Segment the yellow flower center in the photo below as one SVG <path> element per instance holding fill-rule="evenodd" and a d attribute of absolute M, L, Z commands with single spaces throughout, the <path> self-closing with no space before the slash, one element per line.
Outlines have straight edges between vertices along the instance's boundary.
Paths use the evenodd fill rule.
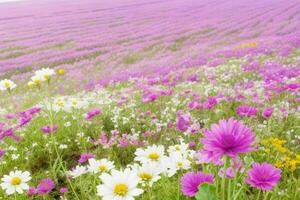
<path fill-rule="evenodd" d="M 4 85 L 6 88 L 10 88 L 10 86 L 11 86 L 9 82 L 5 82 Z"/>
<path fill-rule="evenodd" d="M 20 185 L 21 183 L 21 179 L 18 177 L 13 177 L 10 182 L 12 185 L 17 186 L 15 185 Z"/>
<path fill-rule="evenodd" d="M 151 160 L 156 161 L 158 160 L 159 156 L 159 154 L 155 152 L 153 152 L 148 155 L 148 156 Z"/>
<path fill-rule="evenodd" d="M 49 74 L 45 74 L 44 77 L 46 80 L 49 80 L 50 78 Z"/>
<path fill-rule="evenodd" d="M 180 146 L 176 146 L 175 148 L 178 152 L 179 151 L 181 150 Z"/>
<path fill-rule="evenodd" d="M 98 168 L 99 171 L 101 172 L 105 172 L 107 169 L 108 168 L 104 165 L 100 165 Z"/>
<path fill-rule="evenodd" d="M 40 80 L 37 79 L 33 81 L 36 85 L 40 85 Z"/>
<path fill-rule="evenodd" d="M 59 69 L 58 72 L 59 75 L 64 75 L 65 74 L 65 70 L 63 69 Z"/>
<path fill-rule="evenodd" d="M 178 162 L 177 165 L 178 167 L 182 168 L 183 166 L 183 162 Z"/>
<path fill-rule="evenodd" d="M 118 184 L 116 184 L 114 188 L 114 193 L 120 196 L 125 196 L 128 192 L 128 186 L 126 184 L 120 183 Z"/>
<path fill-rule="evenodd" d="M 152 175 L 150 173 L 144 172 L 142 172 L 138 174 L 140 178 L 144 181 L 148 181 L 152 179 Z"/>

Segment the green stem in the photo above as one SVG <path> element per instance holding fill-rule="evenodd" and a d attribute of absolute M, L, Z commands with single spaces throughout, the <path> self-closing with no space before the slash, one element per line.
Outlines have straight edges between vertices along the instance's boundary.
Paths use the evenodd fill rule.
<path fill-rule="evenodd" d="M 269 192 L 266 192 L 264 195 L 264 200 L 268 200 L 267 199 Z"/>
<path fill-rule="evenodd" d="M 225 160 L 223 171 L 222 186 L 221 188 L 222 192 L 221 190 L 222 194 L 222 199 L 225 200 L 226 200 L 226 188 L 225 190 L 226 186 L 226 172 L 229 162 L 229 156 L 228 158 L 226 155 Z"/>
<path fill-rule="evenodd" d="M 260 198 L 261 191 L 260 189 L 257 196 L 257 200 L 261 199 Z"/>

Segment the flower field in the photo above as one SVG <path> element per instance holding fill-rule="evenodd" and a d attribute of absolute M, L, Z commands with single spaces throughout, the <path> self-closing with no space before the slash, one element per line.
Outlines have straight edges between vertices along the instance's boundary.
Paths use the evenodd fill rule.
<path fill-rule="evenodd" d="M 117 0 L 113 1 L 81 0 L 26 0 L 22 1 L 0 3 L 0 199 L 93 200 L 248 200 L 300 200 L 300 5 L 298 0 L 263 0 L 259 1 L 241 0 L 237 1 L 219 0 Z"/>

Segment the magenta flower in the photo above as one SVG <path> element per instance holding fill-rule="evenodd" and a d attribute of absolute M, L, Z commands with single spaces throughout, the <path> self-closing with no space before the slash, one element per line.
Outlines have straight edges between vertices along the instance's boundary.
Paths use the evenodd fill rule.
<path fill-rule="evenodd" d="M 244 105 L 237 107 L 236 112 L 239 116 L 243 117 L 247 117 L 256 116 L 257 112 L 257 109 L 254 107 L 249 106 L 245 105 Z"/>
<path fill-rule="evenodd" d="M 0 158 L 2 158 L 4 156 L 5 152 L 4 150 L 0 149 Z"/>
<path fill-rule="evenodd" d="M 82 153 L 80 157 L 79 162 L 80 164 L 85 163 L 88 159 L 93 158 L 95 158 L 95 155 L 92 153 Z"/>
<path fill-rule="evenodd" d="M 211 109 L 215 106 L 216 106 L 218 102 L 216 97 L 208 97 L 208 98 L 203 104 L 203 108 L 210 110 Z"/>
<path fill-rule="evenodd" d="M 97 108 L 93 110 L 88 112 L 86 115 L 85 119 L 87 120 L 91 120 L 96 116 L 102 113 L 102 110 L 99 108 Z"/>
<path fill-rule="evenodd" d="M 27 195 L 30 197 L 37 193 L 37 189 L 34 187 L 29 187 L 28 192 L 27 190 Z"/>
<path fill-rule="evenodd" d="M 211 174 L 207 174 L 200 172 L 188 172 L 182 176 L 180 183 L 181 181 L 181 190 L 182 192 L 185 196 L 194 197 L 198 191 L 199 184 L 200 185 L 204 183 L 208 183 L 210 184 L 214 182 L 214 176 Z"/>
<path fill-rule="evenodd" d="M 55 125 L 50 126 L 52 125 L 47 125 L 43 127 L 42 126 L 41 130 L 43 133 L 47 135 L 54 132 L 59 128 L 57 127 L 59 126 Z"/>
<path fill-rule="evenodd" d="M 267 108 L 263 111 L 262 115 L 263 117 L 268 118 L 272 115 L 273 111 L 273 108 Z"/>
<path fill-rule="evenodd" d="M 142 102 L 144 103 L 153 102 L 158 98 L 158 95 L 152 92 L 148 92 L 148 93 L 143 94 L 142 98 Z"/>
<path fill-rule="evenodd" d="M 64 187 L 61 187 L 60 189 L 60 193 L 67 193 L 68 192 L 68 188 Z"/>
<path fill-rule="evenodd" d="M 232 118 L 228 120 L 220 120 L 218 124 L 214 124 L 211 126 L 211 130 L 206 131 L 204 134 L 204 138 L 200 139 L 203 144 L 203 151 L 210 155 L 212 160 L 217 160 L 221 158 L 225 155 L 235 158 L 238 154 L 251 152 L 255 149 L 252 146 L 255 139 L 255 135 L 253 134 L 251 130 L 242 123 Z"/>
<path fill-rule="evenodd" d="M 182 132 L 186 131 L 190 126 L 190 120 L 191 122 L 190 115 L 186 114 L 185 115 L 182 111 L 178 111 L 177 114 L 177 129 Z"/>
<path fill-rule="evenodd" d="M 42 179 L 40 183 L 38 184 L 37 189 L 38 194 L 46 194 L 50 192 L 54 189 L 55 185 L 55 183 L 50 179 Z"/>
<path fill-rule="evenodd" d="M 277 185 L 281 177 L 281 170 L 275 167 L 270 164 L 266 163 L 258 164 L 260 163 L 254 163 L 252 167 L 248 172 L 248 178 L 244 179 L 246 180 L 244 181 L 256 188 L 263 190 L 270 190 Z"/>

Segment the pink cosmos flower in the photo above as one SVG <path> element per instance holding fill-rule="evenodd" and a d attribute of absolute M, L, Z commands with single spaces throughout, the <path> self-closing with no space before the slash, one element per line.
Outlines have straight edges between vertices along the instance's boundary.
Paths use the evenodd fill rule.
<path fill-rule="evenodd" d="M 87 160 L 91 158 L 95 158 L 95 155 L 92 153 L 82 153 L 78 162 L 81 164 L 86 162 Z"/>
<path fill-rule="evenodd" d="M 0 149 L 0 158 L 2 158 L 4 156 L 5 152 L 4 150 Z"/>
<path fill-rule="evenodd" d="M 50 126 L 52 125 L 47 125 L 43 127 L 42 126 L 41 130 L 43 133 L 47 135 L 54 132 L 58 129 L 58 126 L 56 125 Z"/>
<path fill-rule="evenodd" d="M 248 172 L 248 178 L 245 179 L 246 182 L 256 188 L 266 191 L 266 190 L 270 190 L 277 185 L 281 177 L 281 170 L 275 167 L 270 164 L 266 163 L 258 164 L 260 163 L 254 163 L 252 167 Z"/>
<path fill-rule="evenodd" d="M 4 139 L 6 137 L 10 137 L 16 141 L 17 142 L 19 142 L 21 139 L 18 135 L 17 136 L 12 128 L 10 128 L 2 132 L 0 130 L 0 141 Z"/>
<path fill-rule="evenodd" d="M 188 105 L 189 109 L 200 109 L 202 105 L 201 105 L 199 101 L 194 100 L 194 101 L 189 102 Z"/>
<path fill-rule="evenodd" d="M 27 195 L 30 197 L 37 193 L 37 189 L 34 187 L 29 187 L 28 192 L 27 190 Z"/>
<path fill-rule="evenodd" d="M 268 118 L 272 115 L 273 111 L 273 108 L 267 108 L 263 111 L 262 115 L 263 117 Z"/>
<path fill-rule="evenodd" d="M 210 110 L 211 109 L 215 106 L 216 106 L 218 102 L 216 97 L 208 97 L 208 98 L 203 104 L 203 108 Z"/>
<path fill-rule="evenodd" d="M 190 115 L 182 113 L 184 112 L 180 110 L 180 111 L 177 112 L 177 129 L 182 132 L 185 132 L 190 126 L 191 121 L 190 116 Z"/>
<path fill-rule="evenodd" d="M 143 94 L 142 101 L 143 103 L 154 102 L 158 97 L 158 95 L 152 92 L 148 92 L 148 93 Z"/>
<path fill-rule="evenodd" d="M 54 189 L 55 185 L 55 183 L 50 179 L 42 179 L 40 183 L 38 184 L 37 189 L 38 194 L 46 194 L 50 192 Z"/>
<path fill-rule="evenodd" d="M 202 172 L 186 172 L 188 173 L 184 174 L 180 181 L 181 189 L 182 192 L 185 196 L 194 197 L 198 191 L 199 184 L 200 185 L 204 183 L 208 183 L 210 184 L 214 182 L 214 176 L 211 174 L 206 174 Z"/>
<path fill-rule="evenodd" d="M 67 193 L 68 192 L 68 188 L 64 187 L 61 187 L 60 189 L 60 193 Z"/>
<path fill-rule="evenodd" d="M 257 109 L 254 107 L 249 106 L 245 105 L 244 105 L 237 107 L 236 112 L 239 116 L 243 117 L 247 117 L 256 116 L 257 112 Z"/>
<path fill-rule="evenodd" d="M 87 120 L 91 120 L 96 116 L 102 113 L 102 110 L 99 108 L 97 108 L 93 110 L 88 112 L 86 115 L 85 119 Z"/>
<path fill-rule="evenodd" d="M 220 120 L 218 124 L 213 124 L 210 130 L 204 132 L 204 138 L 200 139 L 203 144 L 203 151 L 210 154 L 211 159 L 216 160 L 220 159 L 225 155 L 235 158 L 238 154 L 250 152 L 254 150 L 253 145 L 255 139 L 255 135 L 253 134 L 251 130 L 242 123 L 232 118 L 228 120 Z"/>

